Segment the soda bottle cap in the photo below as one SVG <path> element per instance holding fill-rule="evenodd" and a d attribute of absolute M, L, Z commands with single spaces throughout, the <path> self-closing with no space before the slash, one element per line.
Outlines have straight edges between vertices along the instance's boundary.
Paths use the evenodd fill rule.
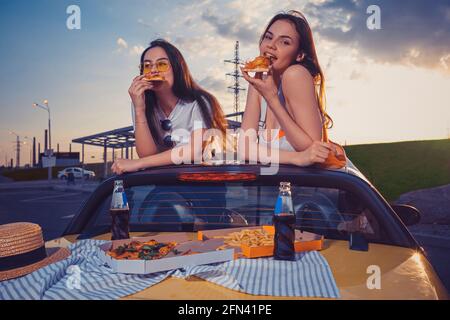
<path fill-rule="evenodd" d="M 280 191 L 289 191 L 291 188 L 291 183 L 289 182 L 280 182 L 280 186 L 279 187 Z"/>

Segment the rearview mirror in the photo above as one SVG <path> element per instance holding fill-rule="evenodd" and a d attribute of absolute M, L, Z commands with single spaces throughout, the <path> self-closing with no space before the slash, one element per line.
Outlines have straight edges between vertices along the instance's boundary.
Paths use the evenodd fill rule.
<path fill-rule="evenodd" d="M 420 222 L 421 216 L 419 210 L 414 207 L 407 205 L 399 205 L 393 204 L 392 207 L 397 214 L 405 225 L 408 226 L 414 225 Z"/>

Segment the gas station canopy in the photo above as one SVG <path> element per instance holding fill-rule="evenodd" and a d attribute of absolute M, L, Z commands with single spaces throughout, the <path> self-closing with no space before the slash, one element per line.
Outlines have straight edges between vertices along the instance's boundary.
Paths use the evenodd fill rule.
<path fill-rule="evenodd" d="M 113 130 L 100 133 L 84 137 L 73 139 L 72 142 L 77 143 L 96 146 L 106 148 L 111 148 L 116 149 L 134 147 L 135 145 L 134 129 L 132 125 L 128 127 L 120 128 Z M 235 121 L 231 120 L 227 120 L 229 129 L 235 129 L 240 127 L 240 122 Z M 227 117 L 238 115 L 243 115 L 240 113 L 236 114 L 227 115 Z"/>
<path fill-rule="evenodd" d="M 100 147 L 113 148 L 115 149 L 120 148 L 135 147 L 134 129 L 132 125 L 128 127 L 125 127 L 88 136 L 75 139 L 72 140 L 72 142 L 77 143 L 96 146 Z"/>

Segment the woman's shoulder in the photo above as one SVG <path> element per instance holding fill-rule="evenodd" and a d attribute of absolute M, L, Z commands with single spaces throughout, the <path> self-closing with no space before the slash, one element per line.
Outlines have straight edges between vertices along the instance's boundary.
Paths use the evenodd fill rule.
<path fill-rule="evenodd" d="M 289 66 L 284 72 L 282 77 L 282 81 L 283 85 L 288 84 L 294 82 L 298 83 L 299 81 L 306 82 L 313 82 L 313 78 L 308 69 L 303 66 L 299 64 L 296 64 Z"/>

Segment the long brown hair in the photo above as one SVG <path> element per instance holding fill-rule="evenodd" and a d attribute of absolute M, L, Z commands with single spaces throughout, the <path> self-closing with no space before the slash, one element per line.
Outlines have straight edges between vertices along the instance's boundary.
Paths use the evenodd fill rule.
<path fill-rule="evenodd" d="M 174 83 L 172 89 L 175 96 L 183 101 L 191 102 L 196 101 L 200 108 L 205 124 L 209 128 L 214 128 L 220 130 L 225 137 L 227 124 L 221 107 L 217 99 L 211 94 L 199 86 L 194 80 L 190 72 L 186 62 L 180 51 L 173 45 L 165 40 L 161 39 L 156 39 L 150 43 L 149 47 L 145 49 L 141 56 L 141 75 L 143 72 L 142 67 L 145 55 L 148 50 L 156 47 L 160 47 L 166 52 L 173 70 L 174 78 Z M 162 149 L 168 148 L 164 145 L 163 138 L 155 128 L 161 126 L 159 119 L 155 111 L 156 103 L 156 97 L 153 91 L 149 90 L 145 92 L 146 117 L 149 124 L 149 128 L 156 143 Z M 208 103 L 211 108 L 208 108 Z"/>
<path fill-rule="evenodd" d="M 264 36 L 272 25 L 275 22 L 279 20 L 287 20 L 293 23 L 299 36 L 300 42 L 298 53 L 299 54 L 303 55 L 303 60 L 299 62 L 295 60 L 292 64 L 299 64 L 305 67 L 309 71 L 313 78 L 316 89 L 316 94 L 320 111 L 324 119 L 324 123 L 327 128 L 331 128 L 333 125 L 333 121 L 326 111 L 325 79 L 317 57 L 316 51 L 311 29 L 304 15 L 297 11 L 291 10 L 285 13 L 283 12 L 276 15 L 271 19 L 260 39 L 260 45 L 263 40 Z"/>

